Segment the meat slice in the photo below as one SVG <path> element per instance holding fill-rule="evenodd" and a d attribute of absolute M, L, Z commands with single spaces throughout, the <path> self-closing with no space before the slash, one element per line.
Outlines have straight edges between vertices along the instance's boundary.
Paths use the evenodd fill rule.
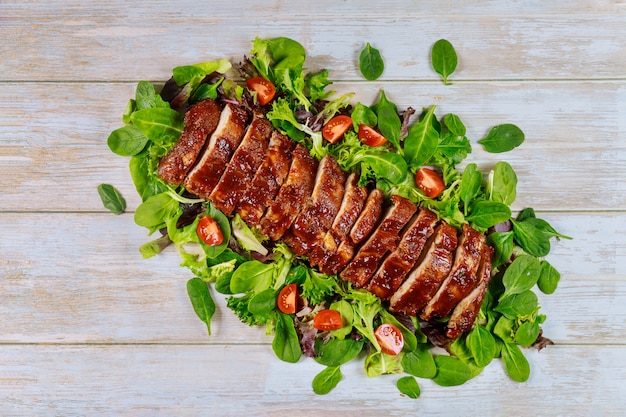
<path fill-rule="evenodd" d="M 387 251 L 395 249 L 398 241 L 400 232 L 411 218 L 417 209 L 414 203 L 407 199 L 397 195 L 392 195 L 392 206 L 388 208 L 382 220 L 374 232 L 359 249 L 357 253 L 344 270 L 339 275 L 342 280 L 350 282 L 358 288 L 365 286 L 378 267 L 380 261 Z"/>
<path fill-rule="evenodd" d="M 304 146 L 297 144 L 292 154 L 292 161 L 286 181 L 279 190 L 275 200 L 271 203 L 262 219 L 260 224 L 262 233 L 270 238 L 271 240 L 278 241 L 288 229 L 304 207 L 314 188 L 316 173 L 318 164 L 317 160 L 310 155 Z"/>
<path fill-rule="evenodd" d="M 283 241 L 299 256 L 303 255 L 321 243 L 322 239 L 332 224 L 339 210 L 344 193 L 344 186 L 346 175 L 332 156 L 326 154 L 320 162 L 315 180 L 315 184 L 310 198 L 305 207 L 295 220 L 290 228 L 283 237 Z"/>
<path fill-rule="evenodd" d="M 418 212 L 411 220 L 404 231 L 397 248 L 386 257 L 370 281 L 368 286 L 368 290 L 385 300 L 392 296 L 403 281 L 418 259 L 428 239 L 433 233 L 438 220 L 437 215 L 428 209 L 421 208 Z"/>
<path fill-rule="evenodd" d="M 461 236 L 458 246 L 456 250 L 454 263 L 450 272 L 435 295 L 429 302 L 419 316 L 424 320 L 445 317 L 450 314 L 453 308 L 473 289 L 477 282 L 478 278 L 476 273 L 480 262 L 481 251 L 486 239 L 484 235 L 470 227 L 468 224 L 464 224 Z"/>
<path fill-rule="evenodd" d="M 235 150 L 239 145 L 243 136 L 249 116 L 245 110 L 238 106 L 231 104 L 227 104 L 221 114 L 218 125 L 210 138 L 202 157 L 190 172 L 184 181 L 185 188 L 190 192 L 206 200 L 208 200 L 211 193 L 221 177 Z"/>
<path fill-rule="evenodd" d="M 335 251 L 327 253 L 319 264 L 320 271 L 327 274 L 336 274 L 343 270 L 353 257 L 355 249 L 363 240 L 373 232 L 379 221 L 382 214 L 382 207 L 384 199 L 384 195 L 382 191 L 378 189 L 374 189 L 369 194 L 363 208 L 356 221 L 350 230 L 350 232 L 339 245 Z"/>
<path fill-rule="evenodd" d="M 226 215 L 230 216 L 241 198 L 244 194 L 250 184 L 252 177 L 256 173 L 264 158 L 267 152 L 270 137 L 273 131 L 271 123 L 265 118 L 257 117 L 251 123 L 243 139 L 221 177 L 220 181 L 209 196 L 209 200 L 221 211 Z"/>
<path fill-rule="evenodd" d="M 330 228 L 326 233 L 319 245 L 315 246 L 308 255 L 311 266 L 318 266 L 326 254 L 332 254 L 336 252 L 339 245 L 348 235 L 352 227 L 356 221 L 364 206 L 368 195 L 367 187 L 358 185 L 359 177 L 359 173 L 353 172 L 347 178 L 345 182 L 343 198 L 337 214 Z"/>
<path fill-rule="evenodd" d="M 491 278 L 493 249 L 485 244 L 481 252 L 481 259 L 479 268 L 477 274 L 479 281 L 475 288 L 462 300 L 460 301 L 454 309 L 447 324 L 447 328 L 446 335 L 450 338 L 454 339 L 458 337 L 463 333 L 468 331 L 472 328 L 474 324 L 482 303 Z"/>
<path fill-rule="evenodd" d="M 274 199 L 283 183 L 287 177 L 291 163 L 291 152 L 295 146 L 295 142 L 278 132 L 273 130 L 270 140 L 268 150 L 262 163 L 253 178 L 249 186 L 239 202 L 236 211 L 247 224 L 252 227 L 256 226 L 260 223 L 261 219 L 267 208 Z"/>
<path fill-rule="evenodd" d="M 435 294 L 450 271 L 453 259 L 453 253 L 457 245 L 457 230 L 443 220 L 436 228 L 434 233 L 427 242 L 414 268 L 390 299 L 390 310 L 414 316 L 422 309 Z"/>
<path fill-rule="evenodd" d="M 158 176 L 168 183 L 178 185 L 182 184 L 187 174 L 197 159 L 203 148 L 207 138 L 216 128 L 220 118 L 221 108 L 213 99 L 207 99 L 192 106 L 185 114 L 184 120 L 185 126 L 178 141 L 174 146 L 160 161 L 158 167 Z"/>

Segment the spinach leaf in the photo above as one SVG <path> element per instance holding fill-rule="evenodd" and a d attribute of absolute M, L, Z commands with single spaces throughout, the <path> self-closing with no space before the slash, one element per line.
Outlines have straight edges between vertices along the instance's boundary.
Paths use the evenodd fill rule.
<path fill-rule="evenodd" d="M 434 154 L 437 149 L 439 141 L 439 133 L 433 125 L 434 113 L 436 106 L 432 105 L 428 110 L 420 121 L 412 126 L 409 130 L 408 135 L 405 139 L 404 144 L 404 153 L 406 159 L 412 167 L 419 167 L 428 161 Z"/>
<path fill-rule="evenodd" d="M 378 128 L 384 137 L 401 152 L 400 143 L 401 120 L 398 114 L 396 105 L 388 100 L 383 89 L 381 91 L 381 95 L 379 100 L 374 107 L 378 121 Z"/>
<path fill-rule="evenodd" d="M 504 316 L 501 316 L 496 323 L 493 330 L 493 334 L 499 337 L 502 341 L 507 342 L 514 342 L 515 330 L 514 331 L 515 324 L 515 320 Z"/>
<path fill-rule="evenodd" d="M 147 228 L 152 232 L 164 226 L 167 219 L 173 216 L 179 207 L 178 202 L 172 198 L 169 194 L 165 192 L 150 197 L 144 202 L 138 206 L 134 214 L 134 220 L 136 224 Z"/>
<path fill-rule="evenodd" d="M 278 358 L 286 362 L 295 363 L 300 359 L 302 353 L 297 333 L 295 329 L 293 318 L 289 315 L 277 311 L 276 316 L 276 321 L 275 334 L 272 343 L 273 350 Z"/>
<path fill-rule="evenodd" d="M 458 136 L 450 132 L 446 132 L 440 135 L 437 150 L 435 155 L 440 154 L 442 155 L 454 164 L 457 164 L 463 161 L 471 151 L 471 145 L 469 139 L 464 136 Z"/>
<path fill-rule="evenodd" d="M 342 375 L 339 366 L 329 366 L 323 370 L 315 376 L 312 382 L 312 387 L 314 392 L 319 395 L 323 395 L 328 393 L 337 386 L 337 385 L 342 379 Z"/>
<path fill-rule="evenodd" d="M 550 251 L 550 236 L 545 233 L 532 222 L 534 218 L 530 217 L 520 221 L 512 221 L 515 239 L 521 248 L 528 254 L 538 257 L 545 257 Z"/>
<path fill-rule="evenodd" d="M 350 361 L 357 357 L 362 350 L 364 345 L 363 341 L 359 341 L 349 338 L 342 339 L 336 338 L 332 338 L 325 342 L 320 339 L 316 339 L 315 350 L 316 354 L 315 361 L 323 365 L 331 367 L 337 367 Z"/>
<path fill-rule="evenodd" d="M 512 319 L 529 317 L 538 310 L 538 300 L 536 295 L 531 289 L 517 294 L 515 294 L 501 298 L 498 304 L 494 309 L 496 311 L 502 314 L 507 318 Z"/>
<path fill-rule="evenodd" d="M 484 327 L 478 324 L 467 334 L 466 343 L 477 365 L 481 367 L 487 366 L 495 356 L 496 348 L 494 339 L 491 333 Z"/>
<path fill-rule="evenodd" d="M 145 155 L 144 152 L 130 158 L 129 166 L 130 174 L 138 194 L 144 202 L 150 197 L 167 191 L 167 187 L 151 169 L 150 157 Z"/>
<path fill-rule="evenodd" d="M 359 102 L 355 106 L 351 114 L 354 129 L 358 132 L 359 125 L 364 124 L 371 127 L 376 126 L 378 122 L 377 114 L 369 107 Z"/>
<path fill-rule="evenodd" d="M 244 263 L 237 268 L 231 277 L 230 286 L 230 291 L 234 294 L 244 293 L 251 290 L 257 293 L 262 291 L 270 287 L 272 282 L 274 267 L 272 264 L 265 264 L 256 260 L 252 260 Z"/>
<path fill-rule="evenodd" d="M 528 218 L 536 218 L 536 214 L 533 208 L 529 207 L 528 207 L 524 209 L 518 214 L 518 215 L 516 219 L 518 221 L 522 221 Z"/>
<path fill-rule="evenodd" d="M 404 394 L 411 398 L 418 398 L 421 392 L 418 384 L 416 380 L 413 376 L 406 376 L 398 379 L 396 384 L 399 391 Z"/>
<path fill-rule="evenodd" d="M 541 273 L 537 283 L 539 288 L 543 293 L 548 294 L 552 294 L 556 289 L 560 280 L 560 274 L 549 262 L 545 260 L 541 262 Z"/>
<path fill-rule="evenodd" d="M 509 220 L 511 216 L 510 208 L 506 204 L 490 201 L 482 200 L 475 203 L 471 208 L 470 214 L 466 219 L 478 228 L 486 229 L 499 223 Z"/>
<path fill-rule="evenodd" d="M 360 157 L 361 161 L 366 164 L 373 171 L 377 178 L 381 178 L 387 180 L 390 184 L 395 185 L 402 183 L 405 179 L 407 175 L 408 169 L 405 159 L 397 153 L 388 152 L 390 153 L 378 154 L 365 154 Z"/>
<path fill-rule="evenodd" d="M 444 355 L 438 355 L 434 358 L 437 369 L 437 373 L 433 379 L 434 382 L 441 386 L 454 386 L 461 385 L 471 379 L 472 373 L 468 365 L 463 362 L 458 358 Z"/>
<path fill-rule="evenodd" d="M 361 73 L 366 80 L 372 81 L 378 79 L 384 71 L 384 62 L 379 51 L 371 46 L 368 42 L 365 47 L 361 52 L 359 58 L 359 66 Z"/>
<path fill-rule="evenodd" d="M 514 234 L 512 230 L 507 232 L 492 232 L 487 238 L 488 244 L 494 248 L 494 254 L 492 260 L 492 265 L 496 268 L 506 263 L 510 259 L 514 249 Z"/>
<path fill-rule="evenodd" d="M 192 278 L 187 283 L 187 291 L 194 310 L 197 315 L 207 326 L 208 334 L 211 335 L 210 321 L 216 310 L 215 304 L 211 296 L 209 288 L 207 284 L 199 278 Z"/>
<path fill-rule="evenodd" d="M 135 111 L 130 118 L 131 122 L 146 136 L 153 142 L 159 145 L 168 146 L 178 139 L 184 127 L 183 116 L 178 112 L 169 108 L 148 108 Z"/>
<path fill-rule="evenodd" d="M 152 108 L 170 108 L 169 103 L 163 100 L 160 95 L 156 93 L 154 85 L 150 82 L 146 81 L 140 81 L 137 86 L 136 90 L 135 105 L 136 105 L 135 110 L 138 110 Z"/>
<path fill-rule="evenodd" d="M 113 186 L 109 184 L 100 184 L 98 187 L 98 192 L 102 201 L 104 207 L 108 209 L 115 214 L 121 214 L 125 211 L 126 207 L 126 202 L 119 191 Z"/>
<path fill-rule="evenodd" d="M 338 311 L 340 313 L 342 320 L 342 326 L 340 329 L 332 330 L 331 334 L 337 338 L 343 338 L 347 336 L 351 333 L 353 328 L 352 323 L 354 319 L 354 312 L 351 304 L 347 301 L 342 299 L 331 304 L 330 309 Z"/>
<path fill-rule="evenodd" d="M 215 258 L 225 250 L 228 246 L 230 240 L 231 232 L 230 223 L 227 217 L 210 202 L 207 207 L 207 211 L 206 214 L 215 220 L 218 224 L 222 233 L 223 237 L 223 242 L 219 245 L 212 246 L 204 244 L 202 241 L 202 246 L 207 257 L 211 258 Z"/>
<path fill-rule="evenodd" d="M 468 215 L 468 210 L 473 200 L 479 193 L 482 182 L 482 173 L 477 169 L 477 165 L 474 163 L 470 163 L 465 168 L 461 177 L 461 183 L 459 191 L 460 197 L 464 204 L 464 214 Z"/>
<path fill-rule="evenodd" d="M 444 124 L 449 131 L 454 135 L 462 137 L 466 135 L 466 128 L 464 124 L 458 116 L 454 114 L 450 113 L 445 115 L 443 120 Z"/>
<path fill-rule="evenodd" d="M 510 164 L 504 161 L 500 161 L 495 164 L 493 171 L 489 174 L 488 189 L 490 200 L 503 203 L 510 206 L 515 201 L 516 195 L 517 176 Z"/>
<path fill-rule="evenodd" d="M 424 378 L 433 378 L 437 372 L 437 368 L 433 356 L 429 351 L 427 345 L 422 344 L 417 346 L 417 348 L 406 354 L 402 360 L 402 366 L 405 372 L 417 377 Z"/>
<path fill-rule="evenodd" d="M 175 67 L 173 70 L 173 76 L 174 80 L 178 86 L 182 86 L 187 83 L 193 84 L 191 89 L 195 89 L 202 79 L 207 75 L 214 72 L 225 73 L 232 67 L 228 59 L 225 58 L 219 61 L 213 61 L 184 66 Z"/>
<path fill-rule="evenodd" d="M 433 45 L 431 53 L 431 59 L 433 68 L 443 79 L 444 85 L 449 85 L 448 78 L 455 70 L 457 65 L 458 60 L 456 52 L 454 48 L 450 42 L 444 39 L 440 39 Z"/>
<path fill-rule="evenodd" d="M 523 131 L 515 125 L 511 124 L 503 124 L 492 127 L 486 136 L 478 141 L 479 144 L 482 144 L 486 151 L 492 153 L 500 153 L 509 151 L 517 147 L 523 143 L 525 137 Z"/>
<path fill-rule="evenodd" d="M 539 261 L 536 257 L 527 255 L 519 255 L 514 260 L 507 268 L 503 276 L 502 281 L 506 291 L 502 294 L 501 299 L 508 296 L 524 292 L 534 287 L 540 277 L 541 271 L 541 266 Z"/>
<path fill-rule="evenodd" d="M 121 156 L 133 156 L 141 152 L 145 147 L 149 140 L 146 135 L 134 125 L 127 125 L 111 132 L 107 140 L 107 144 L 110 150 L 114 153 Z"/>
<path fill-rule="evenodd" d="M 515 333 L 515 342 L 522 346 L 527 347 L 531 345 L 536 341 L 539 336 L 541 330 L 539 324 L 535 321 L 526 321 L 520 325 Z"/>
<path fill-rule="evenodd" d="M 266 316 L 270 314 L 276 307 L 276 301 L 277 293 L 273 288 L 269 288 L 253 295 L 250 299 L 248 303 L 248 309 L 252 314 L 260 316 Z"/>
<path fill-rule="evenodd" d="M 518 346 L 512 343 L 504 343 L 501 354 L 507 374 L 515 381 L 522 382 L 526 381 L 530 375 L 530 368 L 529 363 Z"/>

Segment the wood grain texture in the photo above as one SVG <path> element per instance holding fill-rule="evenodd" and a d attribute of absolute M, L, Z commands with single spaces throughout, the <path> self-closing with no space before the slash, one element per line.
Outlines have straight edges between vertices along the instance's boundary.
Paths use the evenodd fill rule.
<path fill-rule="evenodd" d="M 145 2 L 36 0 L 28 2 L 0 1 L 0 371 L 0 416 L 94 415 L 347 416 L 463 415 L 468 416 L 539 415 L 626 415 L 626 380 L 620 371 L 626 367 L 626 148 L 626 4 L 624 0 L 515 1 L 483 0 L 471 2 L 444 1 L 384 0 L 363 5 L 327 0 L 308 2 L 213 0 L 209 2 L 152 0 Z M 467 162 L 476 162 L 486 174 L 499 159 L 510 162 L 519 177 L 515 210 L 530 206 L 571 240 L 553 241 L 549 260 L 562 274 L 556 294 L 540 296 L 544 335 L 557 343 L 541 351 L 525 350 L 532 369 L 528 383 L 511 382 L 498 361 L 462 387 L 441 387 L 421 379 L 422 397 L 415 401 L 402 396 L 395 387 L 396 375 L 367 379 L 360 360 L 342 366 L 343 380 L 329 395 L 317 396 L 311 390 L 311 379 L 324 368 L 308 358 L 293 366 L 276 359 L 264 329 L 245 326 L 226 308 L 224 295 L 213 293 L 218 306 L 210 336 L 190 305 L 184 284 L 191 276 L 172 247 L 153 259 L 142 259 L 137 248 L 151 238 L 133 222 L 133 212 L 139 203 L 128 170 L 128 158 L 114 156 L 105 144 L 109 133 L 120 125 L 122 113 L 139 80 L 165 81 L 175 66 L 228 57 L 238 62 L 256 37 L 290 36 L 306 47 L 308 70 L 328 68 L 337 92 L 355 91 L 355 101 L 372 104 L 382 88 L 398 108 L 437 106 L 437 116 L 455 112 L 465 122 L 474 150 Z M 527 134 L 522 147 L 505 154 L 488 154 L 476 143 L 494 124 L 515 123 Z M 430 66 L 430 47 L 439 38 L 451 40 L 459 56 L 459 66 L 446 87 Z M 380 80 L 366 83 L 358 71 L 358 53 L 367 41 L 380 50 L 387 66 Z M 128 201 L 128 212 L 117 217 L 103 209 L 96 187 L 104 182 L 115 185 Z"/>

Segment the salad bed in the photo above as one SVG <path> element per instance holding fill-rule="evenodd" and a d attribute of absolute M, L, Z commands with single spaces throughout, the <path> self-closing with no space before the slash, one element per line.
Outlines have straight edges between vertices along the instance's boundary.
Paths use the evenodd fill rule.
<path fill-rule="evenodd" d="M 234 65 L 226 59 L 176 68 L 159 93 L 151 82 L 140 82 L 122 117 L 124 126 L 110 133 L 107 146 L 117 155 L 128 157 L 133 182 L 143 202 L 134 213 L 135 223 L 160 236 L 139 248 L 144 257 L 154 256 L 172 244 L 180 254 L 183 263 L 195 276 L 186 283 L 193 309 L 211 334 L 211 319 L 215 311 L 214 291 L 227 296 L 227 305 L 246 325 L 265 326 L 278 359 L 294 363 L 306 355 L 327 367 L 312 379 L 312 388 L 318 394 L 328 393 L 342 380 L 341 365 L 361 358 L 366 376 L 398 373 L 397 388 L 412 399 L 421 395 L 417 378 L 428 378 L 443 386 L 461 385 L 477 375 L 495 358 L 501 359 L 510 378 L 522 382 L 528 379 L 531 370 L 521 348 L 530 347 L 542 348 L 551 342 L 540 331 L 546 317 L 540 311 L 536 290 L 549 294 L 556 290 L 560 275 L 546 259 L 552 238 L 566 238 L 527 207 L 514 217 L 510 207 L 516 197 L 517 176 L 509 163 L 500 160 L 486 176 L 475 163 L 466 163 L 472 147 L 464 124 L 456 114 L 437 115 L 434 104 L 419 111 L 409 108 L 400 111 L 382 89 L 375 104 L 353 103 L 354 93 L 337 96 L 329 90 L 328 70 L 308 74 L 304 67 L 306 52 L 299 43 L 289 38 L 255 39 L 249 57 Z M 189 106 L 208 98 L 234 103 L 265 115 L 276 128 L 307 148 L 315 159 L 331 154 L 345 171 L 359 171 L 361 184 L 373 183 L 387 195 L 397 194 L 435 212 L 439 218 L 460 229 L 465 222 L 485 234 L 494 251 L 492 278 L 473 329 L 454 340 L 446 338 L 436 322 L 422 323 L 415 317 L 390 313 L 382 299 L 362 289 L 357 289 L 333 275 L 323 274 L 309 266 L 306 258 L 295 256 L 285 244 L 268 242 L 256 229 L 248 227 L 238 215 L 227 217 L 209 202 L 194 197 L 181 186 L 170 186 L 157 176 L 158 161 L 174 146 L 184 128 L 183 114 Z M 514 124 L 506 123 L 490 128 L 487 135 L 476 142 L 490 153 L 508 152 L 524 142 L 524 133 Z M 433 68 L 447 84 L 456 66 L 456 53 L 450 43 L 441 39 L 431 49 Z M 365 80 L 376 80 L 385 69 L 381 53 L 368 44 L 360 53 L 359 68 Z M 125 211 L 125 200 L 113 186 L 104 183 L 98 188 L 105 206 L 116 214 Z M 221 239 L 212 241 L 203 234 L 203 219 L 212 219 L 219 228 Z M 462 173 L 456 167 L 465 161 Z"/>

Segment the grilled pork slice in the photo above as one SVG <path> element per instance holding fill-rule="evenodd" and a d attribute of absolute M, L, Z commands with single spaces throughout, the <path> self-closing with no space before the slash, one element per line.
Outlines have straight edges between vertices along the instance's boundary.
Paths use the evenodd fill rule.
<path fill-rule="evenodd" d="M 449 273 L 452 265 L 453 252 L 457 246 L 457 230 L 443 220 L 436 228 L 434 233 L 425 245 L 424 249 L 414 268 L 409 274 L 407 278 L 390 298 L 390 310 L 414 316 L 424 307 L 437 291 L 443 281 Z"/>
<path fill-rule="evenodd" d="M 304 255 L 320 244 L 322 239 L 332 224 L 339 210 L 344 193 L 344 186 L 346 175 L 332 156 L 327 155 L 320 161 L 312 194 L 306 206 L 295 220 L 290 228 L 283 237 L 283 241 L 299 256 Z"/>
<path fill-rule="evenodd" d="M 356 246 L 360 243 L 373 232 L 379 221 L 382 214 L 382 207 L 384 199 L 384 195 L 382 191 L 378 189 L 374 189 L 369 194 L 363 208 L 349 233 L 339 245 L 335 251 L 325 254 L 319 265 L 320 271 L 327 274 L 336 274 L 343 270 L 353 257 Z"/>
<path fill-rule="evenodd" d="M 480 262 L 481 251 L 486 239 L 484 235 L 470 227 L 468 224 L 464 224 L 461 236 L 455 255 L 454 263 L 450 272 L 435 295 L 429 302 L 419 316 L 424 320 L 428 320 L 434 318 L 440 318 L 449 315 L 453 308 L 473 289 L 477 282 L 478 278 L 476 273 Z"/>
<path fill-rule="evenodd" d="M 359 177 L 359 173 L 351 173 L 346 179 L 343 198 L 337 214 L 330 228 L 322 239 L 319 245 L 315 246 L 309 254 L 309 261 L 312 267 L 320 264 L 325 254 L 332 254 L 336 252 L 339 245 L 347 236 L 362 210 L 368 195 L 367 188 L 362 186 L 358 186 Z"/>
<path fill-rule="evenodd" d="M 401 231 L 414 214 L 417 208 L 410 200 L 397 195 L 392 195 L 392 206 L 388 208 L 382 220 L 374 232 L 359 249 L 357 253 L 344 270 L 339 275 L 341 279 L 352 283 L 358 288 L 365 286 L 378 267 L 380 261 L 387 251 L 395 249 Z"/>
<path fill-rule="evenodd" d="M 185 126 L 178 141 L 174 146 L 160 161 L 158 167 L 158 176 L 168 183 L 178 185 L 182 184 L 187 174 L 203 149 L 207 138 L 216 128 L 220 118 L 221 108 L 213 99 L 207 99 L 192 106 L 185 114 L 184 120 Z"/>
<path fill-rule="evenodd" d="M 431 211 L 422 207 L 418 212 L 411 220 L 404 231 L 397 248 L 386 257 L 370 281 L 367 289 L 384 300 L 388 299 L 396 291 L 418 259 L 428 239 L 433 233 L 438 220 L 437 216 Z"/>
<path fill-rule="evenodd" d="M 447 328 L 446 335 L 450 338 L 454 339 L 458 337 L 463 333 L 468 331 L 472 328 L 474 324 L 482 303 L 491 278 L 493 249 L 485 244 L 482 249 L 480 265 L 477 274 L 479 281 L 477 285 L 465 298 L 460 301 L 454 309 L 447 324 Z"/>
<path fill-rule="evenodd" d="M 292 163 L 286 180 L 278 192 L 276 198 L 268 208 L 260 223 L 262 233 L 270 238 L 271 240 L 278 241 L 292 224 L 301 211 L 304 207 L 314 188 L 316 174 L 318 163 L 316 159 L 312 157 L 303 145 L 297 144 L 292 154 Z"/>
<path fill-rule="evenodd" d="M 208 200 L 211 193 L 218 182 L 233 154 L 235 150 L 239 145 L 243 136 L 249 116 L 247 112 L 241 107 L 231 104 L 227 104 L 221 114 L 218 125 L 210 138 L 206 148 L 201 158 L 184 180 L 184 187 L 190 192 L 206 200 Z"/>
<path fill-rule="evenodd" d="M 253 176 L 257 171 L 265 156 L 268 148 L 269 140 L 273 130 L 270 122 L 264 118 L 257 117 L 251 123 L 241 143 L 235 152 L 232 158 L 217 185 L 209 196 L 209 200 L 221 211 L 226 215 L 230 216 L 239 201 L 247 189 Z"/>
<path fill-rule="evenodd" d="M 268 150 L 262 163 L 253 178 L 250 185 L 245 192 L 239 202 L 236 211 L 247 224 L 252 227 L 258 225 L 267 208 L 274 199 L 283 183 L 287 177 L 291 163 L 291 153 L 295 145 L 294 141 L 274 130 L 271 136 Z"/>

